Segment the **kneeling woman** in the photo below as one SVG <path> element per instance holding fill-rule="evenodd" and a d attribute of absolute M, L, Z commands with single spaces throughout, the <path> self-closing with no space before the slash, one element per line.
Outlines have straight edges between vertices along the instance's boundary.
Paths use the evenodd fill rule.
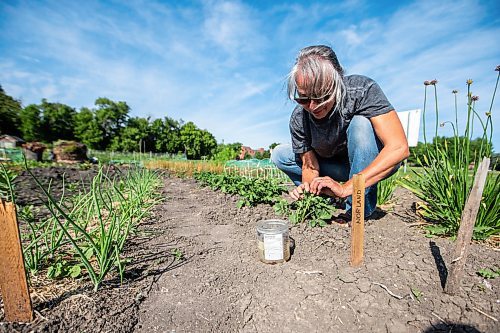
<path fill-rule="evenodd" d="M 333 50 L 329 46 L 320 45 L 307 47 L 301 50 L 288 77 L 288 93 L 298 104 L 293 111 L 290 121 L 290 128 L 292 144 L 279 145 L 273 150 L 271 158 L 275 165 L 287 174 L 297 187 L 290 194 L 293 199 L 300 199 L 305 190 L 317 195 L 322 194 L 338 198 L 347 198 L 346 211 L 348 218 L 351 210 L 353 188 L 352 183 L 352 175 L 359 173 L 364 173 L 366 186 L 365 199 L 365 216 L 369 217 L 376 208 L 377 198 L 377 182 L 392 175 L 399 167 L 401 162 L 409 156 L 408 144 L 399 117 L 379 86 L 373 79 L 360 75 L 344 76 L 344 72 Z"/>

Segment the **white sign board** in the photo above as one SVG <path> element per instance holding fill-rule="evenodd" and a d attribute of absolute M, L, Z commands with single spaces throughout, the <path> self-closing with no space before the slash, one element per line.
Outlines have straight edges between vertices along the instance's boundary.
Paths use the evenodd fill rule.
<path fill-rule="evenodd" d="M 415 147 L 418 143 L 421 114 L 420 108 L 415 110 L 411 110 L 407 111 L 397 112 L 402 125 L 410 147 Z"/>

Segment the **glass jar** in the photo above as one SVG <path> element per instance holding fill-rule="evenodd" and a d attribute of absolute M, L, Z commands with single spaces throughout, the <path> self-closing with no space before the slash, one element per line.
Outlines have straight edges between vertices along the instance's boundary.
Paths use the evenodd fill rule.
<path fill-rule="evenodd" d="M 259 222 L 256 228 L 257 232 L 258 254 L 259 260 L 265 263 L 271 264 L 281 263 L 290 260 L 290 250 L 289 227 L 288 222 L 284 220 L 274 219 L 264 220 Z"/>

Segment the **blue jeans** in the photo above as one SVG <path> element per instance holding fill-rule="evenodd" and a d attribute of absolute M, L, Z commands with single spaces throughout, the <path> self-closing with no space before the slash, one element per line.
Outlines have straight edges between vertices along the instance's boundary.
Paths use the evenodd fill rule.
<path fill-rule="evenodd" d="M 328 176 L 337 181 L 344 182 L 352 178 L 353 175 L 358 173 L 365 169 L 377 156 L 382 148 L 382 145 L 375 133 L 370 120 L 362 116 L 354 116 L 349 125 L 347 132 L 347 156 L 337 156 L 327 159 L 317 156 L 320 169 L 320 176 Z M 276 166 L 286 174 L 287 174 L 296 186 L 300 185 L 302 180 L 302 160 L 294 153 L 290 144 L 281 144 L 274 148 L 271 155 L 271 159 Z M 376 208 L 377 202 L 377 183 L 365 189 L 365 217 L 369 217 Z M 349 196 L 346 201 L 346 211 L 350 212 L 352 204 L 352 196 Z M 388 177 L 398 170 L 399 165 L 397 165 Z"/>

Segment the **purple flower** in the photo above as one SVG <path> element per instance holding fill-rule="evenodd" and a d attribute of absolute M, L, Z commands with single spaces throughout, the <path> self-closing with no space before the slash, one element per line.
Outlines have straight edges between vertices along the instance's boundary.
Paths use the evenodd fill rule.
<path fill-rule="evenodd" d="M 435 79 L 431 80 L 430 83 L 429 81 L 430 85 L 435 85 L 439 82 Z"/>
<path fill-rule="evenodd" d="M 426 81 L 428 80 L 424 81 L 424 85 L 426 86 L 430 85 L 430 81 Z"/>
<path fill-rule="evenodd" d="M 475 95 L 471 97 L 471 100 L 474 101 L 478 101 L 479 100 L 479 96 Z"/>

